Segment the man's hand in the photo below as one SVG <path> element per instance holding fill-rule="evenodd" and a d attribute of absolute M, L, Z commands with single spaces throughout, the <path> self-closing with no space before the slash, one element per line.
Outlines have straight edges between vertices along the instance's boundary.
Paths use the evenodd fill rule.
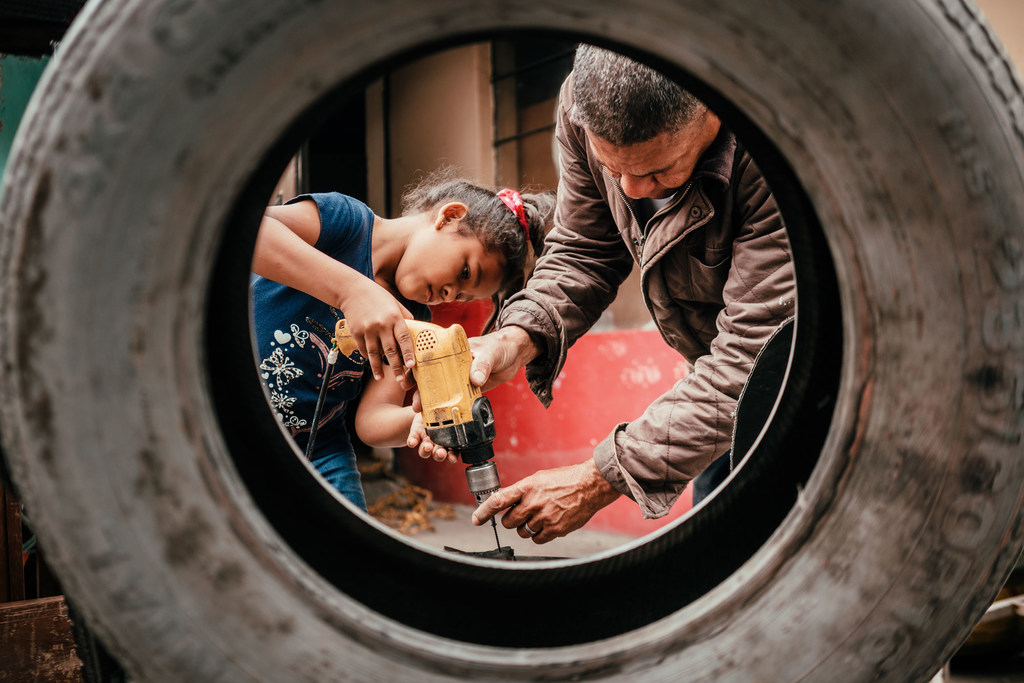
<path fill-rule="evenodd" d="M 415 363 L 412 338 L 404 319 L 412 317 L 411 313 L 394 298 L 387 290 L 368 278 L 362 278 L 355 291 L 347 292 L 342 308 L 348 326 L 358 350 L 368 362 L 375 379 L 380 380 L 383 376 L 383 362 L 385 358 L 397 382 L 405 390 L 411 389 L 412 385 L 407 372 Z"/>
<path fill-rule="evenodd" d="M 602 476 L 592 459 L 579 464 L 539 471 L 493 494 L 472 514 L 473 525 L 482 525 L 502 510 L 507 510 L 501 518 L 502 525 L 509 529 L 515 528 L 520 537 L 533 539 L 535 543 L 542 544 L 568 534 L 583 526 L 595 513 L 615 500 L 620 494 Z"/>
<path fill-rule="evenodd" d="M 414 416 L 407 444 L 409 448 L 416 449 L 420 457 L 425 459 L 432 458 L 439 463 L 445 461 L 455 464 L 458 460 L 456 454 L 448 451 L 444 448 L 433 443 L 427 434 L 423 424 L 421 412 L 416 411 Z"/>
<path fill-rule="evenodd" d="M 470 374 L 470 380 L 485 391 L 513 378 L 518 370 L 536 357 L 539 351 L 525 330 L 516 326 L 510 326 L 480 337 L 474 337 L 469 340 L 473 358 Z"/>

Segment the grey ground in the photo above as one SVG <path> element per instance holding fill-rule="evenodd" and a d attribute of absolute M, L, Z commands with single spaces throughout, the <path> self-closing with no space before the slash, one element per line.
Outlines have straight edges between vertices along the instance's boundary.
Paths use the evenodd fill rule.
<path fill-rule="evenodd" d="M 497 545 L 494 532 L 489 524 L 481 527 L 474 526 L 470 520 L 475 506 L 455 504 L 433 503 L 428 506 L 428 521 L 432 529 L 417 530 L 413 528 L 414 533 L 402 534 L 411 540 L 442 550 L 448 547 L 468 552 L 496 551 Z M 577 558 L 598 553 L 631 542 L 635 538 L 629 535 L 581 529 L 565 537 L 541 545 L 519 537 L 515 530 L 505 529 L 499 522 L 497 526 L 498 538 L 502 546 L 511 546 L 517 559 L 540 558 Z M 385 476 L 368 475 L 364 473 L 363 481 L 368 503 L 372 511 L 376 502 L 406 485 L 406 481 Z M 454 518 L 446 519 L 438 515 L 445 512 L 454 513 Z"/>

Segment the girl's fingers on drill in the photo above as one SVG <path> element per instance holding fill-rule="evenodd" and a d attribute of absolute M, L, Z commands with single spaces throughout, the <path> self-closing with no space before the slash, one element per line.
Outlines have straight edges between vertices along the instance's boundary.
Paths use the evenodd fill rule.
<path fill-rule="evenodd" d="M 396 347 L 387 344 L 381 354 L 382 360 L 386 360 L 386 362 L 395 373 L 396 377 L 402 372 L 403 364 L 399 363 L 399 355 Z"/>
<path fill-rule="evenodd" d="M 400 367 L 411 368 L 415 366 L 415 361 L 414 346 L 411 334 L 403 318 L 394 328 L 393 333 L 398 346 L 397 351 L 402 362 L 395 362 L 395 367 Z M 406 312 L 408 317 L 412 317 L 405 308 L 401 309 Z"/>
<path fill-rule="evenodd" d="M 399 346 L 397 341 L 397 337 L 387 334 L 381 338 L 383 350 L 381 354 L 381 359 L 388 364 L 396 379 L 401 383 L 405 376 L 406 372 L 406 366 Z M 397 335 L 398 330 L 397 325 L 394 331 Z M 402 327 L 405 327 L 404 323 L 401 323 Z"/>
<path fill-rule="evenodd" d="M 403 318 L 399 318 L 390 329 L 386 329 L 380 338 L 383 349 L 382 357 L 390 367 L 395 379 L 403 389 L 408 390 L 412 388 L 412 384 L 409 378 L 409 368 L 413 367 L 415 363 L 411 334 Z M 400 307 L 403 312 L 407 310 Z"/>
<path fill-rule="evenodd" d="M 418 450 L 418 447 L 422 441 L 427 439 L 426 433 L 422 421 L 422 416 L 419 412 L 414 412 L 409 435 L 407 439 L 407 447 Z"/>
<path fill-rule="evenodd" d="M 380 380 L 383 376 L 380 348 L 377 340 L 369 337 L 365 339 L 366 352 L 363 357 L 368 361 L 373 376 L 375 380 Z"/>
<path fill-rule="evenodd" d="M 419 444 L 418 451 L 418 455 L 425 460 L 431 458 L 435 447 L 429 437 L 424 436 Z"/>
<path fill-rule="evenodd" d="M 400 385 L 403 390 L 407 391 L 411 389 L 413 385 L 412 384 L 409 377 L 409 371 L 401 365 L 392 365 L 396 382 Z"/>

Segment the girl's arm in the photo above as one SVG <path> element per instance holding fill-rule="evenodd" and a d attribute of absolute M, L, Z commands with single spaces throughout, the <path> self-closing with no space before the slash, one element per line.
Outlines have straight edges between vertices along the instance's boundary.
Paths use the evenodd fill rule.
<path fill-rule="evenodd" d="M 317 206 L 311 199 L 289 205 L 269 207 L 264 215 L 256 240 L 251 268 L 254 273 L 307 294 L 344 312 L 359 352 L 368 360 L 375 379 L 383 376 L 382 357 L 388 357 L 396 382 L 404 389 L 412 388 L 404 370 L 413 363 L 412 341 L 403 319 L 413 317 L 386 289 L 354 269 L 318 250 L 315 246 L 320 234 L 320 218 Z"/>
<path fill-rule="evenodd" d="M 344 310 L 344 303 L 348 297 L 379 286 L 356 270 L 318 250 L 315 246 L 320 234 L 320 217 L 315 201 L 307 200 L 292 205 L 268 207 L 261 222 L 253 254 L 252 271 L 258 275 L 298 290 L 339 309 Z"/>
<path fill-rule="evenodd" d="M 403 405 L 407 392 L 395 383 L 370 380 L 364 389 L 360 397 L 354 421 L 355 430 L 360 440 L 372 447 L 394 447 L 406 445 L 412 426 L 415 413 L 412 407 Z"/>
<path fill-rule="evenodd" d="M 420 414 L 404 404 L 406 392 L 392 382 L 370 381 L 362 393 L 354 421 L 356 433 L 360 440 L 373 447 L 391 447 L 406 446 L 417 449 L 420 457 L 442 461 L 457 462 L 457 456 L 436 445 L 427 437 Z"/>

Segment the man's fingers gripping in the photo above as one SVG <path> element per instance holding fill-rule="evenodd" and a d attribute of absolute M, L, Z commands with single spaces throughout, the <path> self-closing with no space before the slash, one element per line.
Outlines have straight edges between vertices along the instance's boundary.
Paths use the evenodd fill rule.
<path fill-rule="evenodd" d="M 513 486 L 505 489 L 500 489 L 492 495 L 473 512 L 472 519 L 473 524 L 478 526 L 483 524 L 490 520 L 495 514 L 517 503 L 521 499 L 521 495 Z"/>
<path fill-rule="evenodd" d="M 483 387 L 490 375 L 492 367 L 491 359 L 487 356 L 478 356 L 474 355 L 471 366 L 470 379 L 475 386 Z"/>

